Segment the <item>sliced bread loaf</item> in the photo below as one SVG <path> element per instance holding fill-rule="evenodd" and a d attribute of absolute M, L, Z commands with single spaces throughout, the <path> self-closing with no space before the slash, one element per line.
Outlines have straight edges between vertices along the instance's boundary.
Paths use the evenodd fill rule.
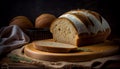
<path fill-rule="evenodd" d="M 53 39 L 59 42 L 60 42 L 76 45 L 78 46 L 90 44 L 98 43 L 103 41 L 106 40 L 109 35 L 111 31 L 110 27 L 108 23 L 101 15 L 94 11 L 87 10 L 81 9 L 83 10 L 75 10 L 67 12 L 66 13 L 62 15 L 51 24 L 50 30 L 53 35 Z"/>
<path fill-rule="evenodd" d="M 42 40 L 40 41 L 34 41 L 33 44 L 34 48 L 38 50 L 49 52 L 53 52 L 60 53 L 70 52 L 72 50 L 78 49 L 76 48 L 78 47 L 73 45 L 61 43 L 47 40 Z"/>

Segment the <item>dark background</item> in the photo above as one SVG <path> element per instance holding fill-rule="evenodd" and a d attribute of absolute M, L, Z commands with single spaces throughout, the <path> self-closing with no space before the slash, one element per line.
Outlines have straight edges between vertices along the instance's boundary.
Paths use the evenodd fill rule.
<path fill-rule="evenodd" d="M 111 27 L 112 31 L 112 33 L 110 34 L 118 36 L 120 35 L 120 30 L 119 32 L 120 27 L 118 26 L 120 26 L 119 21 L 120 20 L 118 16 L 119 16 L 119 5 L 118 3 L 120 2 L 117 2 L 118 0 L 90 0 L 0 0 L 0 28 L 4 26 L 6 26 L 10 23 L 9 22 L 13 17 L 21 15 L 27 16 L 31 21 L 32 21 L 33 25 L 36 17 L 43 13 L 49 13 L 53 14 L 57 17 L 65 12 L 69 11 L 73 9 L 86 9 L 93 10 L 101 14 L 109 23 Z"/>

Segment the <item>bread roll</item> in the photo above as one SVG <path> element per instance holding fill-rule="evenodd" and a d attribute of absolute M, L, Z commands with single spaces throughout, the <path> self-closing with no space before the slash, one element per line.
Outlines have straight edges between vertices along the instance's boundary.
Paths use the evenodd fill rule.
<path fill-rule="evenodd" d="M 59 42 L 67 43 L 70 44 L 79 46 L 84 45 L 92 44 L 102 42 L 107 39 L 107 38 L 109 35 L 111 31 L 110 27 L 107 21 L 98 13 L 94 11 L 82 9 L 80 10 L 74 10 L 67 12 L 66 13 L 62 15 L 51 24 L 50 30 L 53 36 L 53 39 Z"/>
<path fill-rule="evenodd" d="M 54 15 L 46 13 L 45 13 L 43 14 L 42 14 L 36 18 L 35 23 L 35 28 L 49 28 L 53 20 L 54 21 L 56 18 Z"/>
<path fill-rule="evenodd" d="M 11 20 L 9 25 L 18 25 L 21 29 L 25 30 L 23 29 L 32 28 L 33 28 L 33 25 L 31 21 L 25 16 L 17 16 L 15 17 Z"/>
<path fill-rule="evenodd" d="M 49 52 L 60 53 L 70 52 L 72 50 L 76 50 L 77 48 L 78 47 L 73 45 L 61 43 L 48 40 L 42 40 L 40 41 L 34 41 L 33 44 L 34 48 L 38 50 Z"/>

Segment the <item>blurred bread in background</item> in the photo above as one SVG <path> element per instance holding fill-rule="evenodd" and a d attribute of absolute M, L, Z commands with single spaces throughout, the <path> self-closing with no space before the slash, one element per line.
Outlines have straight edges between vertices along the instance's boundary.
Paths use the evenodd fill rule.
<path fill-rule="evenodd" d="M 56 18 L 54 15 L 48 13 L 44 13 L 40 15 L 35 19 L 35 28 L 49 28 L 51 24 Z"/>
<path fill-rule="evenodd" d="M 25 16 L 17 16 L 12 19 L 11 20 L 9 24 L 10 25 L 16 25 L 20 27 L 20 28 L 24 30 L 29 28 L 33 28 L 34 27 L 31 21 Z"/>

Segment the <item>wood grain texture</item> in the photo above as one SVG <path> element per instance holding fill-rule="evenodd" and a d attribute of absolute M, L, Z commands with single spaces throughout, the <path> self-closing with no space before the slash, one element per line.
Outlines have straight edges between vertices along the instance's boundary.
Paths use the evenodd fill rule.
<path fill-rule="evenodd" d="M 119 46 L 114 44 L 113 42 L 109 41 L 105 41 L 105 42 L 97 44 L 91 45 L 80 47 L 81 48 L 92 50 L 89 52 L 84 52 L 80 51 L 67 53 L 54 53 L 46 52 L 38 50 L 35 49 L 31 43 L 26 45 L 24 49 L 24 54 L 28 56 L 29 57 L 41 60 L 54 61 L 86 61 L 98 58 L 107 56 L 112 55 L 115 53 L 119 50 Z"/>

